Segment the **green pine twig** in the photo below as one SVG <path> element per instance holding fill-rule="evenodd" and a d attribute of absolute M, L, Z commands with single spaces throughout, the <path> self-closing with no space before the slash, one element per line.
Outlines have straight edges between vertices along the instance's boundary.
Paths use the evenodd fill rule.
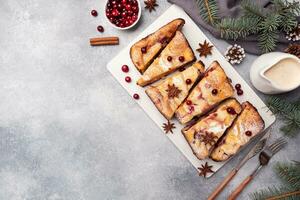
<path fill-rule="evenodd" d="M 270 96 L 267 101 L 267 105 L 272 112 L 279 115 L 282 119 L 283 117 L 284 123 L 285 123 L 283 127 L 281 127 L 281 131 L 287 135 L 288 136 L 296 136 L 300 131 L 300 101 L 295 101 L 297 102 L 292 103 L 280 98 L 274 96 Z"/>
<path fill-rule="evenodd" d="M 216 1 L 214 0 L 196 0 L 196 2 L 200 10 L 200 15 L 204 21 L 211 24 L 212 25 L 216 25 L 219 21 L 218 11 L 218 7 Z"/>

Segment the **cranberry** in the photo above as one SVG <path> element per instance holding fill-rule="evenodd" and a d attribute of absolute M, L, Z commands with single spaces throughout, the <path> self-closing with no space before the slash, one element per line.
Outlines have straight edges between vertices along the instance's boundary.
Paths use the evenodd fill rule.
<path fill-rule="evenodd" d="M 236 84 L 235 87 L 235 89 L 239 90 L 240 88 L 241 90 L 241 85 L 240 84 Z"/>
<path fill-rule="evenodd" d="M 186 79 L 186 84 L 188 84 L 188 85 L 192 83 L 191 79 Z"/>
<path fill-rule="evenodd" d="M 172 57 L 170 56 L 168 56 L 167 59 L 169 62 L 172 61 Z"/>
<path fill-rule="evenodd" d="M 95 17 L 98 16 L 98 12 L 96 10 L 92 10 L 91 13 L 91 15 Z"/>
<path fill-rule="evenodd" d="M 250 131 L 246 131 L 245 134 L 250 137 L 252 134 L 252 132 Z"/>
<path fill-rule="evenodd" d="M 109 1 L 107 4 L 107 8 L 112 8 L 112 5 Z"/>
<path fill-rule="evenodd" d="M 239 89 L 238 91 L 237 89 L 237 93 L 239 96 L 243 95 L 243 90 Z"/>
<path fill-rule="evenodd" d="M 131 6 L 132 5 L 128 4 L 125 6 L 127 10 L 131 10 Z"/>
<path fill-rule="evenodd" d="M 104 32 L 104 30 L 103 26 L 99 25 L 97 28 L 98 31 L 100 32 Z"/>
<path fill-rule="evenodd" d="M 187 100 L 186 103 L 188 105 L 192 105 L 192 101 L 191 100 Z"/>
<path fill-rule="evenodd" d="M 230 107 L 228 107 L 227 110 L 228 113 L 232 115 L 236 114 L 236 110 L 235 112 L 234 108 Z"/>
<path fill-rule="evenodd" d="M 122 4 L 118 3 L 120 4 L 117 4 L 117 8 L 119 9 L 122 9 L 123 5 L 122 7 Z"/>
<path fill-rule="evenodd" d="M 126 82 L 130 83 L 131 81 L 131 77 L 127 76 L 126 75 L 125 80 Z"/>
<path fill-rule="evenodd" d="M 129 67 L 127 65 L 123 65 L 121 69 L 122 69 L 122 71 L 126 73 L 129 72 Z"/>
<path fill-rule="evenodd" d="M 122 4 L 126 4 L 127 2 L 127 0 L 122 0 L 121 2 Z"/>
<path fill-rule="evenodd" d="M 125 11 L 121 13 L 121 16 L 125 18 L 127 15 L 127 11 Z"/>
<path fill-rule="evenodd" d="M 141 50 L 141 51 L 144 55 L 147 51 L 146 47 L 142 47 Z"/>
<path fill-rule="evenodd" d="M 117 2 L 114 0 L 110 2 L 114 5 L 116 5 Z"/>
<path fill-rule="evenodd" d="M 137 100 L 138 99 L 140 98 L 138 94 L 135 93 L 133 96 L 133 98 Z"/>
<path fill-rule="evenodd" d="M 191 114 L 195 109 L 193 105 L 189 106 L 189 114 Z"/>
<path fill-rule="evenodd" d="M 213 89 L 212 92 L 213 95 L 217 95 L 218 91 L 217 89 Z"/>
<path fill-rule="evenodd" d="M 119 16 L 120 14 L 120 12 L 116 9 L 115 9 L 112 11 L 112 15 L 115 17 Z"/>
<path fill-rule="evenodd" d="M 134 13 L 130 10 L 128 10 L 128 15 L 132 16 L 133 14 Z"/>
<path fill-rule="evenodd" d="M 137 12 L 138 11 L 138 7 L 137 6 L 133 6 L 132 9 L 133 12 Z"/>
<path fill-rule="evenodd" d="M 179 59 L 180 62 L 184 62 L 185 59 L 184 56 L 180 56 Z"/>

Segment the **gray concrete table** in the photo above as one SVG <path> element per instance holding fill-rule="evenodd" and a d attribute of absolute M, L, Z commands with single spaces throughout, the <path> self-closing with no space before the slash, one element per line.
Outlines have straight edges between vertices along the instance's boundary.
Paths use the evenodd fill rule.
<path fill-rule="evenodd" d="M 112 28 L 105 22 L 103 14 L 104 0 L 73 1 L 69 0 L 28 0 L 24 1 L 12 0 L 0 0 L 0 23 L 1 27 L 0 38 L 0 100 L 0 200 L 38 200 L 43 199 L 54 200 L 131 199 L 204 199 L 232 168 L 238 159 L 231 161 L 210 179 L 206 180 L 199 176 L 193 167 L 114 79 L 106 69 L 106 64 L 124 47 L 171 5 L 161 0 L 156 12 L 144 12 L 142 20 L 134 30 L 126 31 L 118 31 Z M 277 155 L 242 194 L 241 199 L 248 199 L 248 193 L 279 182 L 271 168 L 276 161 L 299 160 L 299 149 L 300 137 L 289 141 L 288 147 Z M 120 46 L 90 47 L 88 41 L 89 37 L 116 35 L 120 37 Z M 245 166 L 222 194 L 220 199 L 224 199 L 250 171 L 256 164 L 255 158 Z M 239 73 L 249 82 L 249 68 L 256 56 L 248 55 L 242 65 L 236 67 Z M 228 44 L 207 34 L 217 47 L 224 52 Z M 284 96 L 292 100 L 299 97 L 299 89 Z M 283 123 L 278 119 L 273 137 L 279 137 L 278 127 Z M 96 19 L 90 15 L 90 9 L 98 9 L 99 15 Z M 105 33 L 99 34 L 95 28 L 100 24 L 104 25 Z M 264 95 L 258 94 L 264 99 Z"/>

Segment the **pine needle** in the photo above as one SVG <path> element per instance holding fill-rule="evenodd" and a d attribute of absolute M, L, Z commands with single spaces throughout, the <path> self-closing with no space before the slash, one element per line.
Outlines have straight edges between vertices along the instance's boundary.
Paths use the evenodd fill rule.
<path fill-rule="evenodd" d="M 288 136 L 296 136 L 300 131 L 300 101 L 299 101 L 292 103 L 277 97 L 273 96 L 271 96 L 267 101 L 267 105 L 270 109 L 270 110 L 276 114 L 279 114 L 281 118 L 283 118 L 285 124 L 282 128 L 281 126 L 281 131 L 285 133 Z"/>
<path fill-rule="evenodd" d="M 211 24 L 211 25 L 215 25 L 217 24 L 219 20 L 218 13 L 218 8 L 217 4 L 215 0 L 196 0 L 196 4 L 197 3 L 200 10 L 200 15 L 204 21 L 205 21 Z"/>
<path fill-rule="evenodd" d="M 235 40 L 239 38 L 244 38 L 249 35 L 255 32 L 256 31 L 255 27 L 258 25 L 258 21 L 248 18 L 241 18 L 237 19 L 225 18 L 226 19 L 222 19 L 218 26 L 219 29 L 221 33 L 221 37 L 228 38 L 226 39 L 231 39 Z"/>
<path fill-rule="evenodd" d="M 299 194 L 300 186 L 300 164 L 297 160 L 292 163 L 284 163 L 280 162 L 276 163 L 276 164 L 274 168 L 275 172 L 279 177 L 282 182 L 282 186 L 276 187 L 274 186 L 266 188 L 250 194 L 250 198 L 253 200 L 277 199 L 286 200 L 299 200 L 300 198 Z"/>
<path fill-rule="evenodd" d="M 290 164 L 284 163 L 277 163 L 274 168 L 276 173 L 282 181 L 284 183 L 288 185 L 288 187 L 298 190 L 300 189 L 300 168 L 299 164 L 293 163 L 288 163 Z"/>

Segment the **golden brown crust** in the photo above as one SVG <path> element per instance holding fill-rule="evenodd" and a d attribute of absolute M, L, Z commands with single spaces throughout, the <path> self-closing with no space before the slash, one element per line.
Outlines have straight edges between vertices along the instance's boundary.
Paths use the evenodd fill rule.
<path fill-rule="evenodd" d="M 193 85 L 197 82 L 200 76 L 204 71 L 204 66 L 200 62 L 196 62 L 190 67 L 181 72 L 175 74 L 170 77 L 163 80 L 158 83 L 148 87 L 146 90 L 146 93 L 160 112 L 163 114 L 166 119 L 170 120 L 173 116 L 175 112 L 178 107 L 184 100 L 188 94 Z M 178 95 L 170 96 L 169 90 L 171 86 L 178 91 Z M 188 85 L 185 81 L 189 79 L 190 83 Z"/>
<path fill-rule="evenodd" d="M 185 124 L 192 120 L 196 116 L 200 116 L 206 113 L 212 109 L 221 102 L 226 99 L 233 96 L 234 90 L 226 74 L 218 62 L 214 61 L 206 71 L 203 78 L 201 80 L 195 87 L 191 92 L 187 98 L 177 110 L 176 112 L 176 116 L 180 123 Z M 191 105 L 187 105 L 185 101 L 191 101 L 194 103 Z M 217 91 L 217 94 L 213 93 L 213 89 Z"/>
<path fill-rule="evenodd" d="M 236 99 L 231 98 L 224 101 L 217 107 L 211 112 L 207 115 L 198 120 L 197 122 L 183 129 L 182 133 L 187 141 L 196 157 L 201 160 L 207 158 L 217 142 L 222 136 L 228 127 L 232 124 L 234 120 L 241 111 L 242 107 Z M 234 109 L 235 113 L 231 114 L 227 112 L 228 107 Z M 212 140 L 208 143 L 207 136 L 210 136 Z M 206 142 L 205 140 L 206 137 Z"/>
<path fill-rule="evenodd" d="M 174 36 L 176 32 L 176 31 L 181 29 L 185 22 L 183 19 L 179 18 L 175 19 L 162 27 L 155 32 L 140 40 L 133 45 L 130 49 L 130 56 L 133 63 L 138 70 L 142 73 L 144 73 L 144 72 L 153 61 L 158 54 L 162 51 Z M 142 54 L 141 50 L 144 46 L 146 49 L 146 53 Z"/>
<path fill-rule="evenodd" d="M 166 47 L 161 53 L 153 62 L 144 73 L 141 78 L 137 81 L 137 84 L 141 86 L 145 86 L 158 80 L 165 76 L 166 76 L 179 68 L 188 64 L 194 61 L 195 59 L 194 53 L 184 35 L 179 31 L 177 31 L 174 37 Z M 169 60 L 168 60 L 169 55 L 173 59 Z M 180 61 L 180 57 L 184 57 L 184 59 Z"/>
<path fill-rule="evenodd" d="M 218 143 L 216 147 L 213 151 L 210 156 L 212 160 L 219 161 L 223 161 L 227 160 L 232 156 L 236 154 L 242 147 L 248 144 L 251 140 L 253 138 L 261 132 L 264 128 L 264 122 L 257 110 L 252 104 L 248 102 L 244 102 L 242 105 L 243 110 L 240 114 L 236 119 L 232 125 L 226 132 L 224 136 Z"/>

